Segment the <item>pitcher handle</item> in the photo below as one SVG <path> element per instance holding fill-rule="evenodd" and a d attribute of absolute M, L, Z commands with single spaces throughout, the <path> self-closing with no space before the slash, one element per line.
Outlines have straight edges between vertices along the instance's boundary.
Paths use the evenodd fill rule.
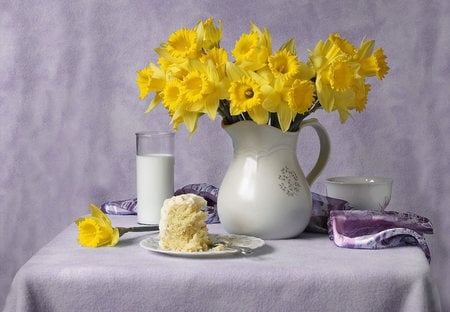
<path fill-rule="evenodd" d="M 319 122 L 315 117 L 310 119 L 306 120 L 301 123 L 300 129 L 305 127 L 310 126 L 314 129 L 317 134 L 319 138 L 320 144 L 320 149 L 318 158 L 313 168 L 310 172 L 306 177 L 307 182 L 311 186 L 314 181 L 318 176 L 321 172 L 325 166 L 327 164 L 330 152 L 330 142 L 328 134 L 326 130 Z"/>

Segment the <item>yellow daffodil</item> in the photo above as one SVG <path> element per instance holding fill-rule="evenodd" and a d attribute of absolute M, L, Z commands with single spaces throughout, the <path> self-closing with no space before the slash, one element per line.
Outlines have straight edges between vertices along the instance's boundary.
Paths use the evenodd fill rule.
<path fill-rule="evenodd" d="M 329 112 L 337 110 L 339 114 L 341 122 L 344 123 L 350 116 L 349 110 L 354 106 L 355 96 L 353 85 L 352 84 L 352 88 L 348 88 L 342 91 L 336 90 L 332 87 L 329 79 L 328 78 L 329 72 L 322 74 L 317 73 L 316 83 L 316 91 L 318 99 L 320 103 L 325 111 Z"/>
<path fill-rule="evenodd" d="M 264 85 L 262 89 L 265 98 L 262 106 L 269 112 L 277 114 L 280 129 L 285 132 L 290 128 L 292 122 L 295 118 L 297 114 L 303 114 L 307 113 L 314 103 L 314 83 L 308 80 L 304 80 L 296 79 L 292 81 L 286 81 L 278 79 L 274 81 L 274 86 Z"/>
<path fill-rule="evenodd" d="M 295 113 L 300 114 L 304 114 L 310 109 L 314 102 L 314 98 L 315 92 L 314 83 L 308 80 L 302 80 L 296 79 L 292 84 L 289 90 L 288 95 L 288 100 L 289 108 Z"/>
<path fill-rule="evenodd" d="M 276 78 L 290 79 L 294 77 L 295 75 L 299 73 L 300 69 L 300 63 L 297 58 L 296 55 L 292 54 L 287 50 L 282 50 L 277 52 L 272 56 L 268 57 L 268 65 L 270 69 Z"/>
<path fill-rule="evenodd" d="M 310 64 L 316 69 L 316 88 L 317 96 L 322 107 L 329 112 L 337 110 L 340 116 L 341 122 L 345 122 L 350 115 L 349 110 L 355 110 L 359 112 L 364 109 L 370 87 L 365 82 L 365 78 L 371 76 L 376 76 L 381 80 L 389 69 L 387 65 L 386 58 L 382 50 L 380 49 L 373 53 L 374 41 L 363 41 L 357 50 L 347 39 L 341 38 L 339 34 L 333 32 L 325 42 L 319 41 L 314 50 L 310 52 Z"/>
<path fill-rule="evenodd" d="M 357 79 L 361 78 L 358 73 L 359 68 L 355 62 L 352 62 L 345 57 L 337 58 L 331 63 L 327 69 L 327 79 L 329 82 L 332 89 L 339 92 L 341 91 L 345 91 L 352 87 Z"/>
<path fill-rule="evenodd" d="M 378 48 L 378 49 L 374 51 L 374 40 L 364 41 L 364 39 L 361 43 L 356 55 L 355 60 L 359 62 L 360 68 L 360 74 L 368 77 L 375 76 L 379 79 L 382 80 L 387 73 L 389 69 L 386 60 L 386 56 L 385 56 L 382 48 Z"/>
<path fill-rule="evenodd" d="M 233 55 L 238 62 L 243 62 L 250 59 L 256 55 L 257 50 L 259 42 L 259 35 L 256 33 L 251 33 L 249 34 L 245 33 L 241 35 L 241 36 L 237 42 L 236 42 L 234 50 L 232 52 Z"/>
<path fill-rule="evenodd" d="M 257 70 L 267 65 L 267 60 L 271 52 L 271 39 L 270 34 L 265 28 L 263 32 L 254 24 L 252 22 L 250 29 L 250 33 L 243 33 L 236 43 L 232 53 L 235 58 L 237 63 L 243 68 L 250 70 Z"/>
<path fill-rule="evenodd" d="M 192 105 L 201 100 L 206 95 L 212 92 L 212 88 L 213 88 L 212 84 L 208 80 L 206 74 L 196 70 L 191 70 L 184 78 L 183 83 L 185 99 Z"/>
<path fill-rule="evenodd" d="M 337 57 L 341 58 L 344 56 L 350 58 L 356 55 L 356 50 L 352 44 L 347 40 L 339 37 L 341 36 L 337 33 L 333 33 L 329 35 L 326 41 L 320 40 L 313 51 L 310 51 L 310 63 L 314 66 L 316 70 L 326 67 L 330 63 L 334 61 Z"/>
<path fill-rule="evenodd" d="M 206 64 L 211 61 L 214 65 L 219 75 L 219 79 L 224 79 L 226 74 L 226 65 L 228 61 L 228 54 L 226 50 L 222 48 L 214 48 L 210 50 L 200 58 L 201 62 Z"/>
<path fill-rule="evenodd" d="M 264 96 L 263 107 L 271 113 L 276 113 L 276 116 L 271 115 L 270 119 L 271 125 L 275 124 L 284 132 L 288 131 L 298 114 L 302 115 L 308 112 L 311 107 L 314 103 L 315 92 L 314 85 L 310 79 L 314 76 L 314 72 L 311 67 L 306 64 L 299 61 L 296 55 L 296 47 L 294 39 L 290 39 L 284 43 L 276 53 L 268 58 L 268 70 L 261 70 L 257 73 L 265 79 L 268 83 L 262 85 L 261 89 Z"/>
<path fill-rule="evenodd" d="M 382 80 L 387 73 L 389 69 L 386 60 L 387 57 L 384 54 L 383 49 L 379 48 L 370 56 L 364 59 L 361 59 L 359 63 L 361 68 L 360 70 L 361 74 L 369 77 L 372 76 L 377 76 L 378 79 Z"/>
<path fill-rule="evenodd" d="M 167 44 L 167 50 L 173 57 L 178 58 L 188 58 L 193 59 L 199 56 L 199 48 L 197 38 L 198 40 L 197 34 L 194 30 L 183 28 L 178 30 L 169 36 Z"/>
<path fill-rule="evenodd" d="M 155 231 L 160 228 L 156 225 L 152 226 L 130 227 L 121 227 L 113 228 L 110 220 L 95 204 L 90 204 L 91 216 L 87 216 L 79 218 L 75 221 L 78 227 L 78 237 L 77 239 L 81 246 L 86 247 L 96 247 L 109 246 L 107 247 L 115 246 L 118 242 L 120 237 L 127 232 L 138 232 Z"/>
<path fill-rule="evenodd" d="M 243 77 L 239 80 L 232 82 L 229 90 L 231 102 L 231 112 L 234 116 L 250 110 L 254 108 L 262 103 L 262 99 L 259 85 L 249 77 Z"/>
<path fill-rule="evenodd" d="M 264 100 L 262 105 L 268 112 L 272 113 L 276 113 L 276 121 L 271 120 L 272 123 L 279 123 L 280 129 L 284 132 L 288 130 L 291 123 L 294 117 L 294 113 L 290 108 L 287 102 L 286 96 L 287 92 L 287 87 L 286 81 L 281 79 L 273 80 L 274 84 L 272 85 L 266 84 L 261 87 L 262 92 L 264 95 Z M 272 114 L 271 118 L 275 118 Z"/>
<path fill-rule="evenodd" d="M 210 49 L 219 47 L 219 45 L 222 35 L 222 21 L 218 19 L 218 25 L 216 26 L 213 19 L 209 18 L 204 22 L 200 20 L 194 28 L 197 33 L 198 38 L 201 38 L 201 45 L 202 49 L 206 50 L 210 50 Z"/>
<path fill-rule="evenodd" d="M 185 88 L 185 97 L 188 102 L 188 109 L 191 111 L 207 114 L 211 120 L 215 120 L 220 100 L 223 99 L 228 98 L 227 90 L 228 86 L 228 81 L 225 76 L 221 75 L 212 60 L 205 63 L 192 62 L 192 66 L 194 69 L 190 73 L 198 73 L 192 79 L 186 80 L 189 75 L 186 77 Z"/>
<path fill-rule="evenodd" d="M 381 80 L 385 77 L 389 69 L 384 52 L 381 48 L 375 49 L 375 41 L 363 39 L 358 48 L 338 33 L 331 33 L 326 40 L 319 40 L 313 50 L 309 50 L 308 62 L 299 61 L 295 40 L 291 38 L 281 45 L 280 49 L 272 54 L 272 39 L 269 31 L 250 22 L 249 33 L 243 33 L 236 42 L 231 54 L 235 60 L 229 60 L 227 51 L 219 46 L 222 36 L 222 21 L 210 18 L 197 22 L 192 29 L 182 28 L 170 34 L 166 42 L 161 43 L 155 50 L 159 56 L 158 65 L 152 63 L 147 67 L 138 71 L 137 83 L 139 90 L 139 98 L 144 99 L 153 91 L 155 95 L 145 112 L 152 111 L 160 102 L 168 110 L 175 131 L 182 122 L 191 134 L 196 131 L 199 118 L 205 114 L 213 121 L 219 112 L 227 125 L 247 118 L 259 124 L 270 124 L 279 128 L 283 131 L 297 131 L 303 119 L 318 109 L 323 109 L 327 112 L 337 111 L 342 124 L 351 116 L 350 111 L 364 111 L 371 86 L 365 80 L 370 77 L 376 77 Z"/>
<path fill-rule="evenodd" d="M 80 218 L 75 221 L 78 227 L 78 241 L 82 246 L 87 247 L 115 246 L 119 240 L 119 231 L 117 228 L 113 228 L 109 219 L 97 206 L 91 204 L 90 207 L 91 212 L 91 216 L 83 217 Z"/>
<path fill-rule="evenodd" d="M 250 31 L 253 32 L 258 33 L 258 34 L 260 38 L 260 44 L 261 48 L 263 48 L 267 50 L 268 55 L 272 55 L 272 41 L 270 32 L 265 28 L 263 28 L 262 32 L 261 30 L 256 24 L 252 23 L 250 23 Z"/>
<path fill-rule="evenodd" d="M 148 94 L 150 92 L 155 91 L 159 91 L 163 89 L 165 84 L 165 75 L 163 71 L 154 64 L 152 62 L 148 67 L 137 71 L 137 82 L 140 92 L 140 99 L 144 99 Z"/>
<path fill-rule="evenodd" d="M 254 121 L 258 124 L 265 124 L 268 119 L 268 111 L 264 109 L 262 105 L 263 101 L 263 94 L 261 91 L 261 79 L 257 79 L 257 75 L 253 75 L 233 63 L 227 63 L 227 73 L 231 78 L 232 81 L 228 90 L 230 97 L 230 111 L 231 115 L 239 115 L 243 113 L 248 113 L 252 119 Z"/>
<path fill-rule="evenodd" d="M 329 54 L 328 58 L 332 59 L 334 56 L 344 54 L 344 55 L 353 56 L 357 53 L 357 51 L 353 44 L 348 40 L 344 38 L 341 38 L 339 33 L 331 33 L 328 40 L 332 43 L 331 49 L 329 50 L 330 56 Z"/>
<path fill-rule="evenodd" d="M 164 101 L 164 105 L 169 111 L 170 112 L 175 112 L 184 100 L 183 95 L 182 97 L 183 92 L 183 88 L 182 83 L 179 79 L 173 79 L 168 81 L 162 93 L 162 94 Z"/>
<path fill-rule="evenodd" d="M 164 90 L 162 93 L 163 95 L 164 105 L 168 110 L 171 117 L 171 122 L 173 125 L 174 130 L 178 130 L 179 124 L 184 123 L 186 124 L 186 127 L 191 134 L 194 133 L 197 127 L 197 122 L 200 115 L 198 112 L 194 112 L 189 110 L 188 103 L 185 98 L 184 94 L 185 94 L 183 83 L 182 81 L 175 79 L 168 81 Z"/>

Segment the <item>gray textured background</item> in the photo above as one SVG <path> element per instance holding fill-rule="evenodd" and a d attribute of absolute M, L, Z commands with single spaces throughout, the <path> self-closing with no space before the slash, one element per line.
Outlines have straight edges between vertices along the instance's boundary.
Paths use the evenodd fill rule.
<path fill-rule="evenodd" d="M 2 0 L 0 6 L 0 308 L 3 304 L 15 271 L 35 252 L 79 216 L 88 213 L 88 203 L 100 204 L 107 200 L 135 197 L 135 132 L 150 129 L 167 129 L 169 120 L 164 110 L 158 109 L 149 115 L 143 114 L 148 102 L 138 100 L 135 71 L 157 58 L 153 50 L 179 27 L 192 27 L 197 20 L 212 17 L 223 19 L 224 29 L 222 46 L 230 50 L 242 32 L 247 32 L 250 20 L 272 32 L 274 50 L 290 37 L 296 37 L 299 58 L 306 61 L 306 51 L 331 32 L 339 32 L 358 45 L 363 36 L 376 40 L 376 46 L 384 48 L 391 70 L 382 83 L 373 79 L 367 110 L 341 126 L 337 114 L 314 114 L 329 131 L 332 144 L 330 162 L 311 189 L 323 193 L 323 179 L 336 175 L 387 175 L 395 180 L 390 210 L 411 211 L 432 219 L 436 234 L 427 237 L 432 251 L 432 273 L 440 289 L 444 310 L 450 310 L 450 270 L 449 263 L 450 143 L 449 63 L 450 59 L 450 6 L 448 1 L 334 1 L 278 0 L 246 2 L 240 1 L 67 1 L 28 1 Z M 183 126 L 176 136 L 176 187 L 191 183 L 206 182 L 219 186 L 231 156 L 231 143 L 220 126 L 220 118 L 213 122 L 206 119 L 200 121 L 198 131 L 191 140 Z M 305 130 L 300 137 L 298 155 L 304 170 L 309 171 L 317 152 L 317 137 Z"/>

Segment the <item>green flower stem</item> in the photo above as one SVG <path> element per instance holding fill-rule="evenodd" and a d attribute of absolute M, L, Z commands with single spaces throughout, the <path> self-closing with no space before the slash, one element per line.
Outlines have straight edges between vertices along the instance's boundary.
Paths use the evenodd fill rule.
<path fill-rule="evenodd" d="M 124 228 L 126 227 L 117 227 L 117 228 L 119 231 L 119 237 L 128 232 L 142 232 L 153 231 L 157 231 L 159 230 L 159 226 L 158 225 L 154 225 L 152 226 L 133 227 Z"/>
<path fill-rule="evenodd" d="M 306 117 L 316 111 L 316 110 L 321 108 L 321 105 L 317 98 L 311 108 L 308 112 L 307 112 L 303 114 L 297 114 L 293 121 L 292 121 L 290 126 L 288 132 L 296 132 L 300 129 L 301 123 Z"/>
<path fill-rule="evenodd" d="M 280 126 L 277 113 L 270 113 L 270 125 L 277 128 L 280 128 Z"/>
<path fill-rule="evenodd" d="M 220 100 L 218 109 L 218 113 L 222 116 L 224 125 L 225 124 L 232 124 L 240 121 L 245 120 L 245 117 L 240 115 L 231 115 L 230 110 L 230 102 L 227 100 Z"/>

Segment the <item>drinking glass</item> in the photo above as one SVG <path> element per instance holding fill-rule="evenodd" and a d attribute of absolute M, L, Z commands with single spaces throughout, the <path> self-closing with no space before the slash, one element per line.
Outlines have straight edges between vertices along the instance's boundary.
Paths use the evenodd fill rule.
<path fill-rule="evenodd" d="M 173 196 L 174 190 L 174 133 L 167 131 L 147 131 L 136 133 L 136 167 L 137 189 L 137 222 L 141 224 L 159 224 L 160 218 L 160 213 L 164 200 Z"/>

